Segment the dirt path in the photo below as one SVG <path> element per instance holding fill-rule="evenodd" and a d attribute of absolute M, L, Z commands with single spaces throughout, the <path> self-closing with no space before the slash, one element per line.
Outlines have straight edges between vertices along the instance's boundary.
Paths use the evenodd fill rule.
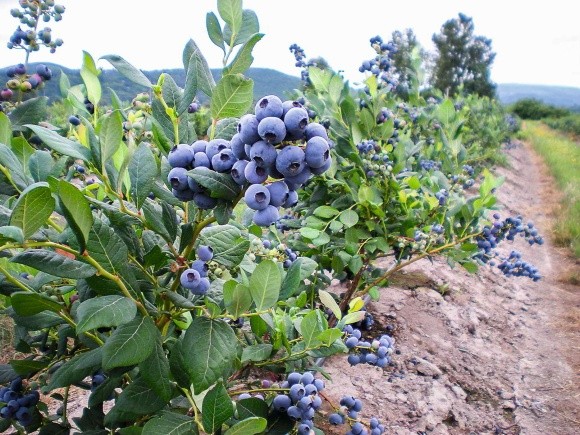
<path fill-rule="evenodd" d="M 344 356 L 336 356 L 326 361 L 325 367 L 334 379 L 327 384 L 328 395 L 337 401 L 346 393 L 364 399 L 363 415 L 376 415 L 385 423 L 390 434 L 580 434 L 580 287 L 568 283 L 573 271 L 578 271 L 578 263 L 569 257 L 567 251 L 554 247 L 550 239 L 550 230 L 558 198 L 545 166 L 526 144 L 520 144 L 507 151 L 512 168 L 497 168 L 497 173 L 507 177 L 499 192 L 503 216 L 519 214 L 534 222 L 546 239 L 545 245 L 531 247 L 521 239 L 506 248 L 519 250 L 527 261 L 539 268 L 544 278 L 536 284 L 525 278 L 506 278 L 496 270 L 485 269 L 475 276 L 460 268 L 450 269 L 443 260 L 417 262 L 393 280 L 391 287 L 383 291 L 380 301 L 369 306 L 376 319 L 375 336 L 391 330 L 397 341 L 392 366 L 383 370 L 367 365 L 349 366 Z"/>

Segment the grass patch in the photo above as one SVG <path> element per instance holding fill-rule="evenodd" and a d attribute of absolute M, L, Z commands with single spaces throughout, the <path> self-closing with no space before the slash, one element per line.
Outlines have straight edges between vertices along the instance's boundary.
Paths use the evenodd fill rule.
<path fill-rule="evenodd" d="M 576 257 L 580 259 L 580 144 L 561 133 L 555 131 L 539 121 L 524 121 L 523 127 L 526 137 L 533 147 L 543 158 L 555 179 L 559 190 L 564 193 L 554 230 L 556 243 L 562 246 L 567 246 L 572 249 Z"/>

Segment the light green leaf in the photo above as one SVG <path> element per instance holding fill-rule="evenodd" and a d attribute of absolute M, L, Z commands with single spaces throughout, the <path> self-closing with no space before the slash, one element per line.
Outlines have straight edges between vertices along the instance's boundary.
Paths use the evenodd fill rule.
<path fill-rule="evenodd" d="M 259 434 L 266 430 L 267 426 L 267 419 L 260 417 L 251 417 L 237 423 L 231 427 L 226 431 L 224 435 L 252 435 Z"/>
<path fill-rule="evenodd" d="M 77 325 L 76 330 L 78 334 L 102 327 L 112 327 L 121 325 L 129 322 L 135 317 L 137 310 L 135 303 L 129 298 L 116 295 L 109 295 L 96 298 L 92 298 L 85 301 L 80 304 L 77 309 Z"/>
<path fill-rule="evenodd" d="M 264 34 L 260 33 L 256 33 L 250 37 L 240 49 L 231 63 L 224 71 L 224 74 L 231 74 L 244 73 L 251 65 L 254 59 L 252 55 L 252 51 L 257 42 L 261 40 Z"/>
<path fill-rule="evenodd" d="M 135 150 L 128 167 L 128 171 L 131 183 L 131 194 L 137 208 L 140 209 L 145 199 L 151 192 L 156 178 L 158 174 L 158 170 L 154 155 L 147 143 L 143 142 Z"/>
<path fill-rule="evenodd" d="M 87 161 L 91 161 L 91 154 L 89 150 L 80 144 L 63 137 L 51 130 L 35 125 L 27 124 L 24 126 L 29 128 L 48 146 L 59 153 L 68 156 Z"/>
<path fill-rule="evenodd" d="M 99 58 L 108 61 L 120 74 L 134 83 L 144 87 L 151 88 L 152 84 L 148 78 L 143 74 L 143 72 L 132 65 L 120 56 L 116 55 L 106 55 Z"/>
<path fill-rule="evenodd" d="M 242 24 L 241 28 L 238 32 L 233 39 L 233 46 L 239 45 L 244 43 L 249 40 L 251 36 L 259 32 L 259 21 L 257 16 L 255 12 L 251 10 L 245 9 L 242 12 Z M 232 39 L 232 31 L 228 23 L 226 23 L 223 30 L 223 39 L 229 43 Z"/>
<path fill-rule="evenodd" d="M 222 30 L 219 21 L 217 17 L 214 12 L 210 12 L 206 14 L 206 28 L 208 35 L 213 43 L 224 51 L 225 55 L 224 39 Z"/>
<path fill-rule="evenodd" d="M 236 318 L 250 309 L 252 302 L 252 298 L 248 287 L 239 284 L 235 281 L 231 280 L 225 283 L 223 289 L 224 304 L 227 311 Z"/>
<path fill-rule="evenodd" d="M 238 33 L 241 28 L 242 24 L 243 11 L 242 10 L 242 0 L 218 0 L 217 5 L 220 16 L 230 27 L 233 35 L 234 34 Z M 225 41 L 229 43 L 231 41 Z"/>
<path fill-rule="evenodd" d="M 245 114 L 252 105 L 253 97 L 253 81 L 245 77 L 241 74 L 229 74 L 222 77 L 214 89 L 211 104 L 211 110 L 212 118 L 217 119 L 232 117 L 240 117 Z"/>
<path fill-rule="evenodd" d="M 316 208 L 313 212 L 314 215 L 325 219 L 329 219 L 339 214 L 339 210 L 329 206 L 324 205 Z"/>
<path fill-rule="evenodd" d="M 188 416 L 171 412 L 163 412 L 160 417 L 154 417 L 145 424 L 143 428 L 142 435 L 197 435 L 198 433 L 197 427 L 193 418 Z"/>
<path fill-rule="evenodd" d="M 222 382 L 218 382 L 204 397 L 202 405 L 202 423 L 206 432 L 213 433 L 221 429 L 222 424 L 233 416 L 234 409 L 230 398 Z"/>
<path fill-rule="evenodd" d="M 47 181 L 48 176 L 49 176 L 54 165 L 54 162 L 51 155 L 49 151 L 41 150 L 36 150 L 30 158 L 28 164 L 29 171 L 33 178 L 35 182 L 42 182 Z"/>
<path fill-rule="evenodd" d="M 100 143 L 101 162 L 103 169 L 107 161 L 109 161 L 118 149 L 122 142 L 123 132 L 123 125 L 122 127 L 123 120 L 120 111 L 114 111 L 104 116 L 100 129 L 98 132 Z"/>
<path fill-rule="evenodd" d="M 255 362 L 263 361 L 267 359 L 270 355 L 272 351 L 273 347 L 270 343 L 263 343 L 246 347 L 243 349 L 241 361 L 243 363 L 250 361 Z"/>
<path fill-rule="evenodd" d="M 323 331 L 327 329 L 327 325 L 323 315 L 321 311 L 316 309 L 310 312 L 304 317 L 300 323 L 300 332 L 303 338 L 304 347 L 308 348 L 316 343 L 316 337 Z"/>
<path fill-rule="evenodd" d="M 337 303 L 330 293 L 324 290 L 319 290 L 319 298 L 322 304 L 332 311 L 332 312 L 338 321 L 342 318 L 342 314 L 340 309 Z"/>
<path fill-rule="evenodd" d="M 355 211 L 351 210 L 345 210 L 339 215 L 339 220 L 348 228 L 352 227 L 357 224 L 359 220 L 359 216 L 358 215 Z"/>
<path fill-rule="evenodd" d="M 12 128 L 10 120 L 4 112 L 0 112 L 0 144 L 4 144 L 8 146 L 10 145 L 12 138 Z"/>
<path fill-rule="evenodd" d="M 80 73 L 86 88 L 88 98 L 96 107 L 100 101 L 102 93 L 101 85 L 98 76 L 100 75 L 100 71 L 98 70 L 92 57 L 87 51 L 83 51 L 83 64 Z"/>
<path fill-rule="evenodd" d="M 250 293 L 258 311 L 260 311 L 274 306 L 277 302 L 281 287 L 281 278 L 280 271 L 275 263 L 270 260 L 262 260 L 256 267 L 250 278 Z"/>
<path fill-rule="evenodd" d="M 58 186 L 58 194 L 62 211 L 70 227 L 78 240 L 80 247 L 80 252 L 84 252 L 90 231 L 93 225 L 93 218 L 89 203 L 88 201 L 78 188 L 64 180 L 60 180 Z"/>
<path fill-rule="evenodd" d="M 18 243 L 24 243 L 24 236 L 21 228 L 14 226 L 6 225 L 8 226 L 0 226 L 0 240 L 5 239 L 14 241 Z"/>

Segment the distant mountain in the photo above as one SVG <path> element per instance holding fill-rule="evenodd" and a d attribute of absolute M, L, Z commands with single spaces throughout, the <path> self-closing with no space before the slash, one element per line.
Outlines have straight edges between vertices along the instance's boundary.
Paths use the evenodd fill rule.
<path fill-rule="evenodd" d="M 502 103 L 507 105 L 524 98 L 534 98 L 548 104 L 580 111 L 580 88 L 539 85 L 513 84 L 498 84 L 497 91 L 499 99 Z M 262 68 L 250 68 L 246 75 L 254 80 L 254 96 L 255 100 L 264 95 L 273 94 L 285 99 L 292 90 L 300 87 L 300 78 L 288 75 L 272 69 Z M 129 102 L 137 93 L 145 91 L 145 89 L 127 80 L 114 69 L 104 69 L 100 77 L 103 88 L 104 102 L 110 101 L 110 94 L 108 88 L 113 89 L 122 101 Z M 54 75 L 52 80 L 48 82 L 42 92 L 52 101 L 61 97 L 58 84 L 61 70 L 67 75 L 72 85 L 81 84 L 80 70 L 71 69 L 55 64 L 47 63 Z M 161 73 L 165 72 L 172 76 L 179 86 L 183 86 L 185 79 L 185 73 L 183 69 L 170 69 L 166 70 L 151 70 L 142 72 L 155 84 Z M 6 68 L 0 68 L 0 84 L 6 76 Z M 220 70 L 213 68 L 212 73 L 215 79 L 218 79 Z M 198 95 L 199 100 L 203 102 L 207 99 L 203 95 Z M 29 70 L 34 70 L 37 64 L 32 63 Z"/>
<path fill-rule="evenodd" d="M 567 108 L 576 111 L 580 111 L 580 88 L 556 86 L 517 84 L 498 84 L 497 93 L 500 101 L 504 104 L 511 104 L 519 100 L 526 98 L 533 98 L 554 106 Z"/>
<path fill-rule="evenodd" d="M 272 69 L 262 68 L 249 68 L 246 75 L 254 80 L 254 96 L 255 100 L 265 95 L 274 94 L 285 100 L 292 90 L 300 87 L 300 81 L 298 77 L 288 75 Z M 145 91 L 147 89 L 129 81 L 114 69 L 103 69 L 100 78 L 103 89 L 103 97 L 105 102 L 110 102 L 109 88 L 114 90 L 120 99 L 127 102 L 131 101 L 137 93 Z M 47 82 L 41 93 L 53 101 L 60 98 L 59 82 L 61 71 L 65 73 L 72 85 L 81 84 L 80 70 L 70 69 L 53 63 L 44 63 L 53 71 L 53 78 Z M 161 73 L 167 73 L 172 76 L 178 85 L 183 87 L 185 80 L 185 71 L 181 69 L 169 69 L 167 70 L 160 70 L 142 71 L 152 83 L 156 83 Z M 6 68 L 0 68 L 0 84 L 6 77 Z M 212 74 L 217 81 L 220 73 L 220 69 L 212 69 Z M 197 96 L 202 103 L 208 99 L 202 94 Z M 35 71 L 36 63 L 32 63 L 28 66 L 30 71 Z"/>

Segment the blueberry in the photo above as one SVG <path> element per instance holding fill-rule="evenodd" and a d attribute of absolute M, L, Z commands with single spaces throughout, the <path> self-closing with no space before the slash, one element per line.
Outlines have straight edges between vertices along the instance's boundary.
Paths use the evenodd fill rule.
<path fill-rule="evenodd" d="M 359 340 L 355 337 L 354 336 L 350 336 L 345 342 L 345 344 L 348 349 L 352 349 L 355 348 L 358 344 Z"/>
<path fill-rule="evenodd" d="M 27 426 L 31 423 L 32 419 L 32 417 L 29 409 L 25 407 L 21 407 L 15 412 L 14 416 L 22 426 Z"/>
<path fill-rule="evenodd" d="M 310 426 L 306 424 L 303 423 L 298 426 L 297 433 L 300 435 L 306 435 L 310 434 Z"/>
<path fill-rule="evenodd" d="M 174 197 L 181 201 L 186 201 L 184 202 L 190 201 L 194 198 L 195 192 L 187 188 L 188 189 L 180 190 L 172 189 L 172 193 Z M 189 179 L 188 182 L 189 184 Z"/>
<path fill-rule="evenodd" d="M 252 398 L 251 394 L 247 393 L 243 393 L 238 396 L 238 400 L 242 400 Z"/>
<path fill-rule="evenodd" d="M 288 197 L 289 191 L 287 184 L 283 181 L 278 181 L 273 183 L 266 186 L 270 194 L 270 205 L 278 207 L 282 206 L 286 201 Z"/>
<path fill-rule="evenodd" d="M 243 185 L 247 182 L 245 174 L 245 169 L 249 162 L 246 160 L 239 160 L 235 162 L 231 170 L 230 174 L 233 180 L 239 185 Z"/>
<path fill-rule="evenodd" d="M 198 152 L 202 152 L 205 153 L 206 149 L 209 144 L 209 142 L 205 140 L 198 140 L 194 142 L 193 142 L 191 146 L 192 151 L 194 154 Z"/>
<path fill-rule="evenodd" d="M 186 168 L 190 166 L 193 159 L 193 155 L 191 147 L 187 144 L 178 144 L 173 147 L 170 151 L 167 158 L 169 163 L 172 168 L 180 167 L 182 168 Z"/>
<path fill-rule="evenodd" d="M 331 167 L 332 163 L 332 159 L 333 158 L 329 157 L 324 164 L 324 165 L 318 168 L 310 168 L 311 170 L 312 175 L 319 175 L 325 172 Z"/>
<path fill-rule="evenodd" d="M 298 202 L 298 194 L 296 190 L 289 190 L 287 199 L 283 205 L 283 207 L 288 208 L 294 207 Z"/>
<path fill-rule="evenodd" d="M 329 416 L 329 420 L 330 424 L 335 425 L 340 425 L 344 423 L 344 418 L 341 414 L 335 413 L 334 413 Z"/>
<path fill-rule="evenodd" d="M 242 160 L 248 159 L 249 156 L 246 155 L 245 149 L 245 145 L 241 138 L 241 134 L 237 133 L 231 138 L 230 143 L 230 147 L 237 159 L 244 159 Z"/>
<path fill-rule="evenodd" d="M 280 143 L 285 138 L 286 134 L 286 127 L 284 123 L 280 118 L 274 117 L 266 117 L 259 122 L 258 128 L 258 132 L 261 138 L 265 141 L 269 143 L 276 144 Z"/>
<path fill-rule="evenodd" d="M 234 155 L 232 149 L 223 149 L 217 154 L 212 157 L 212 166 L 215 171 L 221 173 L 229 172 L 232 168 L 237 159 Z"/>
<path fill-rule="evenodd" d="M 328 143 L 323 137 L 316 136 L 308 140 L 305 150 L 305 160 L 309 167 L 314 168 L 319 168 L 323 166 L 330 156 L 330 149 Z"/>
<path fill-rule="evenodd" d="M 290 386 L 291 386 L 300 382 L 302 376 L 300 373 L 296 372 L 292 372 L 287 376 L 287 380 Z"/>
<path fill-rule="evenodd" d="M 194 289 L 190 289 L 191 293 L 198 295 L 202 295 L 206 294 L 209 289 L 211 285 L 210 280 L 206 277 L 201 277 L 199 281 L 199 285 L 195 288 Z"/>
<path fill-rule="evenodd" d="M 210 160 L 206 154 L 204 150 L 203 152 L 197 152 L 194 154 L 192 163 L 194 168 L 201 167 L 211 168 L 211 164 Z"/>
<path fill-rule="evenodd" d="M 351 432 L 355 435 L 359 435 L 363 433 L 364 427 L 361 422 L 355 422 L 351 427 Z"/>
<path fill-rule="evenodd" d="M 255 115 L 258 121 L 260 121 L 267 117 L 271 117 L 282 118 L 284 111 L 283 104 L 280 98 L 274 95 L 269 95 L 262 98 L 256 103 L 255 110 Z"/>
<path fill-rule="evenodd" d="M 302 375 L 301 379 L 301 383 L 304 385 L 307 385 L 312 383 L 314 381 L 314 377 L 311 372 L 306 372 Z"/>
<path fill-rule="evenodd" d="M 284 122 L 287 132 L 291 134 L 294 138 L 299 139 L 303 138 L 305 135 L 305 131 L 308 124 L 308 113 L 304 108 L 296 107 L 289 110 L 286 114 L 284 118 Z"/>
<path fill-rule="evenodd" d="M 193 261 L 190 268 L 195 270 L 199 273 L 200 277 L 207 277 L 209 268 L 205 261 L 204 261 L 200 259 Z"/>
<path fill-rule="evenodd" d="M 5 406 L 1 409 L 0 410 L 0 417 L 2 417 L 4 419 L 11 419 L 13 415 L 13 412 L 6 406 Z"/>
<path fill-rule="evenodd" d="M 286 412 L 289 407 L 292 406 L 292 402 L 289 396 L 285 395 L 277 395 L 274 399 L 272 403 L 273 405 L 275 410 L 282 412 Z"/>
<path fill-rule="evenodd" d="M 311 122 L 306 126 L 305 130 L 306 140 L 310 140 L 314 137 L 321 137 L 328 141 L 328 135 L 326 129 L 323 125 L 320 124 L 315 122 Z"/>
<path fill-rule="evenodd" d="M 187 289 L 193 289 L 198 288 L 201 277 L 199 272 L 194 269 L 190 268 L 183 271 L 180 277 L 180 282 L 183 287 Z"/>
<path fill-rule="evenodd" d="M 301 173 L 305 166 L 305 155 L 303 150 L 296 146 L 287 146 L 280 151 L 276 160 L 276 169 L 287 178 Z"/>
<path fill-rule="evenodd" d="M 345 396 L 340 400 L 339 404 L 342 406 L 345 406 L 350 409 L 351 408 L 354 406 L 355 402 L 355 398 L 351 396 Z"/>
<path fill-rule="evenodd" d="M 303 184 L 310 178 L 312 174 L 310 168 L 305 165 L 302 171 L 293 176 L 286 176 L 285 180 L 287 185 L 290 189 L 295 190 Z"/>
<path fill-rule="evenodd" d="M 277 152 L 273 145 L 267 142 L 263 141 L 257 141 L 251 146 L 250 151 L 250 159 L 255 161 L 257 166 L 267 168 L 271 166 L 275 163 L 277 156 Z"/>
<path fill-rule="evenodd" d="M 295 406 L 290 406 L 287 410 L 287 414 L 290 418 L 294 420 L 298 420 L 302 419 L 302 413 L 300 409 Z"/>
<path fill-rule="evenodd" d="M 268 189 L 264 186 L 259 184 L 252 184 L 247 189 L 244 197 L 245 201 L 249 208 L 256 210 L 264 210 L 269 206 L 270 202 L 270 193 Z"/>
<path fill-rule="evenodd" d="M 17 377 L 11 381 L 10 386 L 10 390 L 15 391 L 13 392 L 18 392 L 22 390 L 22 379 L 21 377 Z"/>
<path fill-rule="evenodd" d="M 198 258 L 203 261 L 206 262 L 210 261 L 213 257 L 213 249 L 209 246 L 205 245 L 201 245 L 197 248 L 196 252 Z"/>
<path fill-rule="evenodd" d="M 189 190 L 194 193 L 199 193 L 203 192 L 203 187 L 196 182 L 192 177 L 188 177 L 187 181 L 188 187 Z"/>
<path fill-rule="evenodd" d="M 287 100 L 282 103 L 283 113 L 282 118 L 285 118 L 285 116 L 290 109 L 295 108 L 302 108 L 303 106 L 299 101 L 291 100 Z"/>
<path fill-rule="evenodd" d="M 257 210 L 254 214 L 253 218 L 253 222 L 257 225 L 264 227 L 270 226 L 276 222 L 279 218 L 279 212 L 277 207 L 270 205 L 268 205 L 265 209 L 261 210 Z"/>
<path fill-rule="evenodd" d="M 252 144 L 257 141 L 261 139 L 258 133 L 258 126 L 259 122 L 255 115 L 251 114 L 248 114 L 241 117 L 238 124 L 237 130 L 240 135 L 240 138 L 244 144 Z"/>
<path fill-rule="evenodd" d="M 259 184 L 264 182 L 268 177 L 268 171 L 264 168 L 257 166 L 255 161 L 251 161 L 245 166 L 244 173 L 245 177 L 248 182 L 252 184 Z"/>
<path fill-rule="evenodd" d="M 77 126 L 81 124 L 81 122 L 79 118 L 73 115 L 72 115 L 68 117 L 68 122 L 74 126 Z"/>
<path fill-rule="evenodd" d="M 180 167 L 175 167 L 169 171 L 168 178 L 167 178 L 169 183 L 172 188 L 179 191 L 184 190 L 188 188 L 188 182 L 187 169 Z"/>
<path fill-rule="evenodd" d="M 195 193 L 193 196 L 193 200 L 196 206 L 200 208 L 201 209 L 212 209 L 216 207 L 217 205 L 217 199 L 211 197 L 203 193 Z"/>
<path fill-rule="evenodd" d="M 225 149 L 229 148 L 229 142 L 223 139 L 215 139 L 210 141 L 206 147 L 206 154 L 209 160 L 213 162 L 213 157 L 221 151 Z"/>

